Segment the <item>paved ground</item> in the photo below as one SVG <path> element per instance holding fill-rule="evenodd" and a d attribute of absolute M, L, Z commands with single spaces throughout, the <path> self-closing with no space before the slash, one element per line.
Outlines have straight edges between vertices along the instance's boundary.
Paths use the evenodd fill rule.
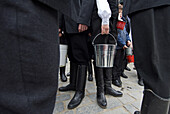
<path fill-rule="evenodd" d="M 81 104 L 76 108 L 72 110 L 68 110 L 67 107 L 68 104 L 74 94 L 74 92 L 58 92 L 56 100 L 56 105 L 53 114 L 95 114 L 93 113 L 100 114 L 133 114 L 134 112 L 135 111 L 140 109 L 141 102 L 142 98 L 143 87 L 139 86 L 137 83 L 137 78 L 136 71 L 132 69 L 134 67 L 132 63 L 127 65 L 131 68 L 131 71 L 125 71 L 125 74 L 130 78 L 126 79 L 122 78 L 121 77 L 123 84 L 122 88 L 119 88 L 113 85 L 112 86 L 114 89 L 119 90 L 123 92 L 123 97 L 117 98 L 112 96 L 106 95 L 107 103 L 107 109 L 103 109 L 98 106 L 96 100 L 96 91 L 95 80 L 92 82 L 87 81 L 86 86 L 86 90 L 85 95 L 86 95 Z M 69 81 L 65 82 L 64 82 L 59 81 L 59 87 L 63 86 L 68 84 Z M 67 71 L 69 71 L 69 66 L 67 66 Z"/>

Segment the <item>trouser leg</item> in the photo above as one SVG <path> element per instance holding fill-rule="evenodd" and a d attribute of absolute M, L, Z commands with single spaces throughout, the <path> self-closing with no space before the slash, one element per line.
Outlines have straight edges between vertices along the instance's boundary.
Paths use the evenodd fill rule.
<path fill-rule="evenodd" d="M 69 34 L 68 37 L 68 54 L 69 60 L 79 65 L 88 65 L 89 59 L 88 47 L 87 43 L 88 35 L 86 32 L 82 32 L 82 33 Z"/>
<path fill-rule="evenodd" d="M 122 66 L 123 60 L 123 56 L 122 56 L 124 51 L 122 50 L 124 49 L 117 49 L 116 52 L 114 62 L 113 72 L 112 77 L 112 84 L 114 84 L 116 86 L 121 87 L 122 85 L 121 79 L 120 78 Z"/>

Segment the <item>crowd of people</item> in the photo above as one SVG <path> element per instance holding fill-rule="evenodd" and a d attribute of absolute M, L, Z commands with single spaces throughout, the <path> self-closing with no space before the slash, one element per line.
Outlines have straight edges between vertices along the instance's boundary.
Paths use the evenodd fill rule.
<path fill-rule="evenodd" d="M 78 73 L 82 71 L 78 71 L 77 66 L 83 64 L 88 68 L 88 80 L 91 81 L 93 80 L 92 73 L 93 71 L 91 61 L 94 60 L 93 62 L 96 82 L 97 90 L 97 101 L 99 106 L 103 108 L 106 108 L 107 104 L 106 97 L 105 99 L 105 94 L 107 94 L 111 95 L 115 97 L 120 97 L 124 94 L 122 92 L 114 90 L 111 86 L 112 83 L 116 86 L 121 87 L 122 83 L 120 77 L 121 76 L 125 78 L 129 78 L 123 73 L 125 68 L 127 68 L 127 62 L 125 50 L 129 47 L 132 48 L 131 45 L 131 40 L 129 36 L 130 26 L 130 21 L 128 21 L 128 16 L 122 18 L 123 2 L 120 2 L 119 5 L 115 2 L 111 1 L 107 3 L 107 1 L 96 1 L 98 2 L 94 4 L 92 12 L 92 17 L 87 20 L 91 20 L 91 24 L 89 25 L 89 29 L 85 29 L 86 34 L 84 39 L 86 40 L 84 42 L 82 36 L 77 37 L 73 36 L 73 38 L 69 36 L 78 34 L 82 33 L 80 31 L 76 33 L 69 32 L 71 24 L 69 26 L 68 22 L 67 17 L 61 14 L 60 13 L 59 28 L 59 32 L 60 44 L 68 45 L 68 57 L 70 61 L 70 82 L 67 86 L 59 88 L 59 91 L 76 91 L 75 95 L 71 101 L 74 101 L 74 103 L 70 102 L 68 106 L 69 110 L 70 109 L 77 107 L 81 102 L 84 96 L 85 86 L 86 82 L 87 69 L 85 69 L 83 73 L 80 74 Z M 103 32 L 101 30 L 101 25 L 103 25 L 103 23 L 107 25 L 109 25 L 110 29 L 108 28 L 107 34 L 110 33 L 117 39 L 116 44 L 117 42 L 114 64 L 112 68 L 103 68 L 96 66 L 95 59 L 95 55 L 94 48 L 92 44 L 92 42 L 96 35 Z M 106 43 L 110 43 L 110 44 L 114 43 L 114 40 L 107 35 L 101 35 L 99 39 L 96 39 L 95 43 L 99 44 Z M 63 69 L 65 69 L 65 66 L 61 66 L 60 69 L 60 77 L 61 81 L 65 82 L 67 78 Z M 120 22 L 124 22 L 127 24 L 122 28 L 124 29 L 117 29 L 117 25 L 118 17 Z M 103 21 L 103 17 L 107 19 L 105 23 Z M 101 9 L 100 13 L 96 10 Z M 80 84 L 77 83 L 81 83 L 81 89 L 79 89 L 80 85 Z M 77 93 L 80 93 L 84 95 L 81 95 L 81 96 Z M 112 8 L 110 11 L 108 7 Z M 108 9 L 105 11 L 106 6 Z M 80 60 L 84 61 L 84 63 L 81 62 Z M 85 16 L 85 12 L 81 12 L 84 14 Z M 76 32 L 78 26 L 75 29 Z M 63 58 L 61 59 L 65 59 L 67 58 Z M 86 59 L 83 58 L 86 57 Z M 98 4 L 98 9 L 97 7 Z M 83 77 L 82 79 L 80 78 Z"/>
<path fill-rule="evenodd" d="M 114 97 L 122 97 L 123 93 L 112 88 L 111 83 L 121 88 L 122 84 L 120 76 L 128 78 L 123 72 L 127 68 L 126 49 L 133 47 L 132 46 L 132 40 L 129 36 L 130 31 L 132 32 L 135 61 L 135 67 L 138 73 L 140 85 L 143 85 L 141 81 L 144 83 L 144 95 L 141 110 L 134 113 L 137 114 L 168 114 L 170 105 L 170 79 L 169 75 L 170 53 L 168 50 L 170 41 L 170 17 L 169 13 L 170 9 L 170 0 L 160 0 L 154 1 L 150 0 L 146 1 L 140 1 L 126 0 L 122 1 L 114 0 L 56 0 L 29 0 L 25 1 L 21 0 L 16 1 L 6 0 L 2 0 L 0 3 L 0 61 L 0 114 L 52 114 L 54 108 L 58 84 L 59 56 L 59 43 L 68 45 L 68 57 L 70 61 L 70 75 L 69 84 L 63 87 L 59 87 L 59 91 L 65 92 L 68 91 L 75 91 L 75 94 L 68 104 L 68 109 L 73 109 L 80 105 L 85 95 L 85 88 L 86 84 L 87 70 L 90 72 L 88 78 L 89 81 L 93 81 L 91 60 L 93 60 L 94 72 L 97 90 L 96 94 L 97 104 L 102 108 L 107 108 L 107 100 L 105 95 L 110 95 Z M 97 65 L 96 54 L 93 47 L 92 42 L 96 36 L 99 36 L 94 43 L 101 44 L 117 44 L 113 67 L 100 67 Z M 60 67 L 60 79 L 64 82 L 68 81 L 67 80 L 64 67 Z M 120 21 L 126 23 L 122 28 L 118 28 L 116 24 Z M 116 39 L 115 41 L 112 37 Z"/>

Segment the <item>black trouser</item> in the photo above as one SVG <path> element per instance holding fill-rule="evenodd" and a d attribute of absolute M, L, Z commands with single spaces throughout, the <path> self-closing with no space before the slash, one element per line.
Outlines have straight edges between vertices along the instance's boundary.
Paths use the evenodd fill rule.
<path fill-rule="evenodd" d="M 125 54 L 125 50 L 123 49 L 116 49 L 115 57 L 114 61 L 113 74 L 113 78 L 116 77 L 121 76 L 122 72 L 122 67 L 123 61 Z"/>
<path fill-rule="evenodd" d="M 60 42 L 60 44 L 64 44 L 67 45 L 67 41 L 68 37 L 67 39 L 68 36 L 66 32 L 62 37 L 59 38 Z"/>
<path fill-rule="evenodd" d="M 85 32 L 80 33 L 68 34 L 68 56 L 70 60 L 71 61 L 79 65 L 88 65 L 89 58 L 88 49 L 87 41 L 88 39 L 88 34 Z"/>
<path fill-rule="evenodd" d="M 123 73 L 125 68 L 127 67 L 128 61 L 126 57 L 126 51 L 124 51 L 125 53 L 123 58 L 123 62 L 121 72 Z"/>
<path fill-rule="evenodd" d="M 169 14 L 170 10 L 170 6 L 163 6 L 159 7 L 153 8 L 147 10 L 139 11 L 141 12 L 134 13 L 131 15 L 133 42 L 136 65 L 139 74 L 143 77 L 145 86 L 145 89 L 150 89 L 156 94 L 161 97 L 166 99 L 170 98 L 170 71 L 169 73 L 170 67 L 170 50 L 169 52 L 170 46 L 170 16 Z"/>

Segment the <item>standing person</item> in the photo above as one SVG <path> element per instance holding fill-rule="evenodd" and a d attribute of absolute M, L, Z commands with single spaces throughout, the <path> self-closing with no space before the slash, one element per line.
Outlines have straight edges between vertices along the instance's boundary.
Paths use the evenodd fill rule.
<path fill-rule="evenodd" d="M 67 36 L 65 32 L 65 26 L 64 19 L 64 15 L 61 13 L 59 13 L 59 34 L 60 44 L 65 45 L 67 45 Z M 60 66 L 60 79 L 62 82 L 66 82 L 67 80 L 67 76 L 66 78 L 65 72 L 66 66 Z M 62 59 L 67 59 L 65 58 L 59 58 Z M 61 55 L 61 52 L 60 53 Z"/>
<path fill-rule="evenodd" d="M 52 114 L 55 103 L 56 94 L 58 85 L 58 80 L 59 56 L 58 43 L 59 45 L 58 32 L 58 10 L 59 10 L 68 16 L 73 18 L 75 21 L 74 15 L 71 16 L 67 11 L 69 11 L 75 7 L 71 7 L 71 3 L 66 0 L 8 0 L 1 0 L 0 3 L 0 67 L 0 113 L 3 114 Z M 63 7 L 67 7 L 64 10 Z"/>
<path fill-rule="evenodd" d="M 85 95 L 85 88 L 87 71 L 87 67 L 89 59 L 88 48 L 87 42 L 88 38 L 88 26 L 90 26 L 90 22 L 92 10 L 93 8 L 94 0 L 77 0 L 73 1 L 78 3 L 76 4 L 79 4 L 77 8 L 79 10 L 78 12 L 77 21 L 72 20 L 69 18 L 65 16 L 64 18 L 65 22 L 66 31 L 68 35 L 68 55 L 70 62 L 70 82 L 67 86 L 59 88 L 59 91 L 67 91 L 74 90 L 75 92 L 74 96 L 71 100 L 68 105 L 68 109 L 72 109 L 76 107 L 80 104 L 83 99 Z"/>
<path fill-rule="evenodd" d="M 93 72 L 91 58 L 88 63 L 88 81 L 93 81 Z"/>
<path fill-rule="evenodd" d="M 116 27 L 118 11 L 118 1 L 116 0 L 96 0 L 93 11 L 92 18 L 92 25 L 91 23 L 92 29 L 92 38 L 93 38 L 98 34 L 100 33 L 104 34 L 108 34 L 109 32 L 115 36 L 117 39 L 117 32 Z M 94 68 L 96 81 L 97 91 L 97 101 L 98 105 L 102 108 L 106 108 L 107 106 L 107 102 L 105 96 L 105 94 L 108 94 L 113 96 L 118 97 L 122 96 L 122 93 L 119 91 L 114 90 L 111 86 L 111 82 L 112 78 L 111 79 L 112 73 L 112 68 L 101 68 L 96 66 L 95 63 L 95 59 L 94 62 Z M 109 35 L 104 35 L 101 37 L 106 36 L 104 39 L 100 37 L 97 41 L 96 39 L 95 42 L 102 43 L 114 43 L 113 39 L 109 37 L 107 36 Z"/>
<path fill-rule="evenodd" d="M 93 81 L 93 69 L 92 65 L 93 53 L 93 47 L 91 43 L 91 33 L 89 33 L 89 34 L 88 38 L 89 36 L 88 41 L 88 50 L 89 56 L 88 69 L 88 81 Z"/>
<path fill-rule="evenodd" d="M 143 77 L 144 85 L 144 95 L 141 110 L 141 114 L 168 114 L 169 107 L 170 101 L 170 75 L 169 77 L 170 71 L 169 73 L 170 65 L 170 51 L 166 51 L 170 49 L 170 37 L 169 39 L 170 33 L 170 14 L 169 16 L 170 8 L 170 1 L 168 0 L 159 0 L 155 1 L 151 0 L 143 1 L 137 1 L 133 2 L 133 0 L 125 0 L 124 9 L 124 15 L 129 14 L 131 19 L 132 27 L 132 32 L 134 45 L 134 52 L 135 56 L 136 67 L 138 70 L 139 75 Z M 135 112 L 136 114 L 140 112 Z"/>
<path fill-rule="evenodd" d="M 122 73 L 121 73 L 121 77 L 123 77 L 123 78 L 128 78 L 128 76 L 124 73 L 124 70 L 131 71 L 131 69 L 128 67 L 128 61 L 126 56 L 127 56 L 127 54 L 125 50 L 125 55 L 123 59 L 123 64 L 122 64 Z M 130 39 L 131 40 L 131 37 L 130 37 L 130 18 L 128 16 L 124 17 L 124 20 L 125 20 L 126 24 L 125 27 L 126 27 L 126 30 L 129 36 L 128 36 Z M 132 48 L 132 46 L 129 47 Z M 122 3 L 123 4 L 123 3 Z M 132 41 L 131 41 L 132 42 Z M 131 43 L 132 44 L 132 43 Z"/>
<path fill-rule="evenodd" d="M 122 87 L 122 82 L 120 78 L 121 75 L 124 70 L 124 67 L 122 71 L 122 65 L 124 61 L 125 56 L 126 58 L 125 49 L 126 49 L 131 45 L 131 41 L 129 35 L 126 30 L 126 26 L 122 29 L 124 30 L 118 29 L 118 37 L 116 50 L 114 62 L 113 72 L 112 79 L 112 84 L 116 85 L 114 86 Z M 124 17 L 120 17 L 121 22 L 122 21 L 125 21 L 125 18 Z M 122 10 L 119 14 L 119 16 L 122 15 Z M 121 10 L 123 9 L 118 9 Z"/>

